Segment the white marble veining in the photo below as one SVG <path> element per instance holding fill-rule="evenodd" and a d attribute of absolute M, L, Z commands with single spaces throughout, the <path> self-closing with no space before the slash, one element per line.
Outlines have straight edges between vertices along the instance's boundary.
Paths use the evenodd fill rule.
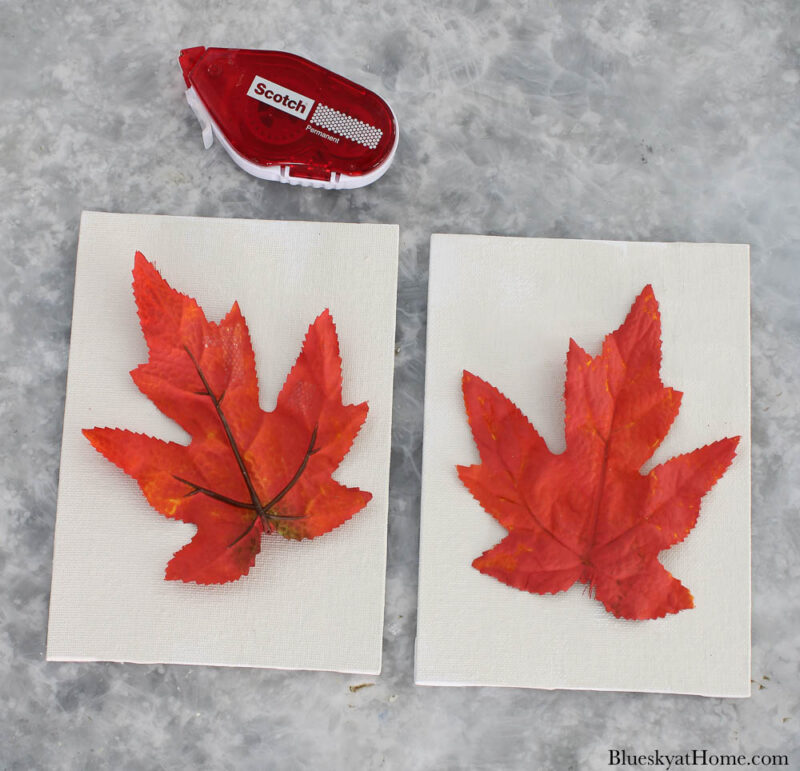
<path fill-rule="evenodd" d="M 481 2 L 391 2 L 151 0 L 0 2 L 0 376 L 0 768 L 9 769 L 262 769 L 575 769 L 608 767 L 608 749 L 785 753 L 799 766 L 800 604 L 798 597 L 800 417 L 795 385 L 800 379 L 800 152 L 800 7 L 794 0 Z M 752 244 L 753 422 L 753 697 L 742 701 L 636 694 L 413 687 L 413 669 L 428 242 L 430 232 L 471 232 L 556 237 L 743 242 Z M 188 667 L 44 663 L 44 650 L 58 464 L 78 222 L 81 209 L 221 216 L 400 223 L 401 245 L 384 672 L 371 687 L 350 691 L 360 680 L 344 675 Z M 205 153 L 196 122 L 183 100 L 177 51 L 195 44 L 284 49 L 305 55 L 382 93 L 397 112 L 402 137 L 393 168 L 373 187 L 347 192 L 326 192 L 261 182 L 239 171 L 218 145 Z"/>

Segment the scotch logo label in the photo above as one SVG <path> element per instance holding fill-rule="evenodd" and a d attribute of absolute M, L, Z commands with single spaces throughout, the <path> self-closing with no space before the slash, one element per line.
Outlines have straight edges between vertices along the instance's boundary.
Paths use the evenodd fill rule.
<path fill-rule="evenodd" d="M 248 90 L 247 95 L 268 105 L 299 118 L 304 119 L 308 118 L 315 103 L 314 100 L 280 85 L 265 79 L 259 76 L 255 76 Z"/>

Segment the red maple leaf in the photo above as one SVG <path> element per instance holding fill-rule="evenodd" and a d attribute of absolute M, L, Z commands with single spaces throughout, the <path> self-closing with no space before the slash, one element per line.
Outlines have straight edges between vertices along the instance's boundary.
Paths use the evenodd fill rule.
<path fill-rule="evenodd" d="M 340 485 L 331 476 L 350 448 L 367 414 L 368 404 L 344 405 L 338 340 L 331 314 L 326 310 L 311 324 L 299 355 L 278 396 L 274 411 L 261 411 L 255 361 L 247 326 L 236 302 L 220 324 L 209 322 L 195 300 L 172 289 L 141 253 L 136 252 L 133 287 L 141 326 L 149 351 L 149 361 L 130 372 L 135 384 L 164 414 L 182 426 L 193 437 L 187 446 L 116 428 L 85 429 L 83 433 L 98 451 L 136 480 L 151 506 L 163 515 L 197 525 L 196 535 L 167 563 L 166 579 L 206 584 L 226 583 L 247 574 L 260 550 L 263 534 L 277 534 L 290 539 L 314 538 L 338 527 L 366 505 L 372 494 Z"/>
<path fill-rule="evenodd" d="M 476 569 L 513 587 L 539 594 L 558 593 L 582 581 L 613 616 L 630 619 L 652 619 L 693 607 L 692 594 L 659 563 L 658 553 L 683 540 L 696 523 L 702 498 L 730 466 L 740 437 L 726 438 L 660 464 L 644 475 L 639 471 L 666 436 L 679 410 L 682 393 L 664 386 L 660 379 L 661 331 L 659 308 L 649 284 L 635 301 L 623 325 L 605 338 L 601 354 L 593 358 L 570 339 L 565 390 L 566 451 L 555 455 L 519 409 L 494 387 L 465 370 L 462 383 L 467 415 L 482 463 L 458 469 L 459 477 L 479 503 L 509 532 L 505 539 L 472 562 Z"/>

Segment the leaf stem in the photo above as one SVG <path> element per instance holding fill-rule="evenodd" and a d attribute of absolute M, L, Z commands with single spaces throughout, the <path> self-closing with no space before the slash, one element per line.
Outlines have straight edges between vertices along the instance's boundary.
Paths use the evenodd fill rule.
<path fill-rule="evenodd" d="M 184 497 L 189 497 L 198 493 L 201 493 L 234 507 L 255 511 L 255 506 L 251 503 L 236 500 L 228 497 L 173 474 L 173 478 L 192 488 L 192 490 L 184 495 Z M 281 515 L 270 513 L 264 504 L 265 514 L 266 518 L 271 520 L 298 519 L 302 518 L 302 515 Z"/>
<path fill-rule="evenodd" d="M 314 447 L 317 435 L 318 426 L 315 426 L 312 432 L 311 438 L 303 460 L 292 478 L 276 496 L 263 506 L 266 511 L 266 517 L 272 520 L 285 520 L 302 519 L 304 515 L 291 516 L 287 515 L 276 515 L 271 512 L 271 508 L 279 502 L 295 485 L 304 471 L 311 456 L 319 450 Z M 254 517 L 253 520 L 245 531 L 232 542 L 229 544 L 229 548 L 237 543 L 245 537 L 254 527 L 258 517 Z"/>
<path fill-rule="evenodd" d="M 242 502 L 228 497 L 173 474 L 173 478 L 189 486 L 193 489 L 183 497 L 188 497 L 198 493 L 202 493 L 210 497 L 225 503 L 234 507 L 255 510 L 255 506 L 251 503 Z"/>
<path fill-rule="evenodd" d="M 245 483 L 249 491 L 253 506 L 259 518 L 267 525 L 266 513 L 261 503 L 248 472 L 227 420 L 221 407 L 221 400 L 215 396 L 200 366 L 188 346 L 184 345 L 184 349 L 194 365 L 207 394 L 211 399 L 224 430 L 230 446 L 236 460 Z"/>
<path fill-rule="evenodd" d="M 306 468 L 310 458 L 320 448 L 315 448 L 319 425 L 314 426 L 306 452 L 294 475 L 278 494 L 266 503 L 262 504 L 255 489 L 244 461 L 221 406 L 223 395 L 217 398 L 207 380 L 201 367 L 188 347 L 184 345 L 184 349 L 191 360 L 205 388 L 204 394 L 211 398 L 251 498 L 251 503 L 239 501 L 180 477 L 173 475 L 175 479 L 192 488 L 186 497 L 200 493 L 234 507 L 255 511 L 255 515 L 245 531 L 228 546 L 233 546 L 250 533 L 260 519 L 266 530 L 272 532 L 272 521 L 302 519 L 304 515 L 281 515 L 272 513 L 271 509 L 285 497 L 299 480 Z"/>
<path fill-rule="evenodd" d="M 297 482 L 304 471 L 311 456 L 320 450 L 314 448 L 318 427 L 314 427 L 308 449 L 301 463 L 290 482 L 270 501 L 261 505 L 268 519 L 280 520 L 285 519 L 301 519 L 304 515 L 280 515 L 271 513 L 270 509 L 282 499 L 292 488 Z M 201 493 L 234 507 L 252 510 L 256 510 L 254 504 L 234 499 L 199 485 L 177 475 L 173 475 L 174 479 L 192 488 L 192 490 L 183 497 L 188 497 L 197 493 Z"/>
<path fill-rule="evenodd" d="M 292 478 L 277 495 L 263 506 L 267 512 L 275 505 L 283 499 L 299 480 L 304 471 L 311 456 L 319 450 L 314 447 L 319 426 L 315 426 L 312 433 L 306 453 L 300 465 Z"/>

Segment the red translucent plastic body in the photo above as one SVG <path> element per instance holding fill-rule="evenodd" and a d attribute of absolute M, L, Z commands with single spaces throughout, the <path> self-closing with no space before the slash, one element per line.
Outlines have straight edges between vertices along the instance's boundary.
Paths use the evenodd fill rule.
<path fill-rule="evenodd" d="M 332 174 L 359 176 L 369 174 L 388 160 L 394 150 L 397 129 L 391 109 L 379 96 L 353 82 L 298 56 L 284 52 L 196 47 L 182 51 L 180 61 L 187 87 L 193 87 L 225 138 L 239 155 L 258 166 L 288 166 L 290 176 L 312 179 L 330 179 Z"/>

